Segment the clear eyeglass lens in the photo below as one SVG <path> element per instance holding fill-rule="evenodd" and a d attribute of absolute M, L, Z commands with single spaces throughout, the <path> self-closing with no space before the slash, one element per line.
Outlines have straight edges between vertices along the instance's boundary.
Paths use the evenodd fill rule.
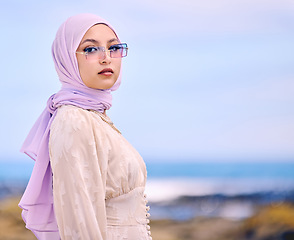
<path fill-rule="evenodd" d="M 117 44 L 112 46 L 107 50 L 106 50 L 103 48 L 101 48 L 97 47 L 96 50 L 89 52 L 86 53 L 86 58 L 90 60 L 99 59 L 103 59 L 107 56 L 104 54 L 107 54 L 106 51 L 109 52 L 111 58 L 121 58 L 127 56 L 127 44 Z"/>
<path fill-rule="evenodd" d="M 105 59 L 105 51 L 103 49 L 96 47 L 98 48 L 94 48 L 97 49 L 90 52 L 86 52 L 86 54 L 85 54 L 87 59 L 91 60 L 98 59 L 96 58 L 101 59 L 104 57 Z"/>
<path fill-rule="evenodd" d="M 125 44 L 119 44 L 111 46 L 109 50 L 110 52 L 110 57 L 115 58 L 121 58 L 126 56 L 127 45 Z"/>

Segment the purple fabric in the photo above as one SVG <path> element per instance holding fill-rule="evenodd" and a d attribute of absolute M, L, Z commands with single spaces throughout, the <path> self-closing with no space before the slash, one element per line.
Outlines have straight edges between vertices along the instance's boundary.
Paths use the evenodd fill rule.
<path fill-rule="evenodd" d="M 75 52 L 79 45 L 82 38 L 89 28 L 98 23 L 102 23 L 107 25 L 115 32 L 109 23 L 103 19 L 93 14 L 79 14 L 68 19 L 60 26 L 52 46 L 52 53 L 55 66 L 59 79 L 62 85 L 61 90 L 48 99 L 47 106 L 30 131 L 20 151 L 27 154 L 35 161 L 35 165 L 30 180 L 19 204 L 22 209 L 22 216 L 26 224 L 26 227 L 32 231 L 39 240 L 53 240 L 60 239 L 58 228 L 54 213 L 52 183 L 52 171 L 50 166 L 49 151 L 48 147 L 50 127 L 59 106 L 67 104 L 74 105 L 86 109 L 90 109 L 102 112 L 110 108 L 112 100 L 111 91 L 115 90 L 119 87 L 121 80 L 120 75 L 113 87 L 107 90 L 103 90 L 88 88 L 83 82 L 80 76 Z"/>

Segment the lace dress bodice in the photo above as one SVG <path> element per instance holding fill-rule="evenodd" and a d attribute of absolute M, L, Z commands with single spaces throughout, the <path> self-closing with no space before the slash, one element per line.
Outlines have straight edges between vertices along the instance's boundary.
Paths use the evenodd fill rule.
<path fill-rule="evenodd" d="M 86 110 L 70 105 L 64 105 L 59 108 L 50 128 L 49 150 L 51 167 L 53 174 L 53 186 L 54 208 L 61 239 L 104 240 L 117 240 L 121 239 L 136 240 L 151 240 L 148 222 L 149 210 L 146 206 L 147 201 L 144 192 L 147 176 L 145 163 L 138 153 L 126 140 L 121 134 L 96 112 Z"/>

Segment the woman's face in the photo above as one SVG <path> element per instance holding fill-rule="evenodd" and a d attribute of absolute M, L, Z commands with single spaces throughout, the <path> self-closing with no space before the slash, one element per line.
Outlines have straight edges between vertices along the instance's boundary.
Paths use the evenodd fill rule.
<path fill-rule="evenodd" d="M 110 53 L 107 51 L 104 55 L 103 59 L 99 59 L 99 57 L 93 59 L 83 54 L 76 54 L 79 70 L 80 75 L 85 85 L 90 88 L 99 89 L 108 89 L 112 87 L 117 80 L 120 72 L 121 66 L 121 58 L 110 58 Z M 98 24 L 91 27 L 85 34 L 81 41 L 79 46 L 76 51 L 79 52 L 85 52 L 94 50 L 90 47 L 103 47 L 107 50 L 112 46 L 120 43 L 115 34 L 109 27 L 103 24 Z"/>

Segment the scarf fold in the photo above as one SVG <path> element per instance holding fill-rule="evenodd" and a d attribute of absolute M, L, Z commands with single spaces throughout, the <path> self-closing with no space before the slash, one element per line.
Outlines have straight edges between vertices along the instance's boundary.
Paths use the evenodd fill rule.
<path fill-rule="evenodd" d="M 95 15 L 86 13 L 77 15 L 69 18 L 59 28 L 52 46 L 52 53 L 56 71 L 62 84 L 61 90 L 49 98 L 47 102 L 47 106 L 33 126 L 23 144 L 21 151 L 31 157 L 35 162 L 32 174 L 26 189 L 20 201 L 19 206 L 23 209 L 22 216 L 26 224 L 26 227 L 32 231 L 39 240 L 59 240 L 60 238 L 57 224 L 54 212 L 52 182 L 52 172 L 50 164 L 49 151 L 49 143 L 50 127 L 58 108 L 62 105 L 73 105 L 85 109 L 89 109 L 101 112 L 110 109 L 112 100 L 111 91 L 115 90 L 119 87 L 121 80 L 120 74 L 118 79 L 112 88 L 105 90 L 93 89 L 85 86 L 80 76 L 77 62 L 75 52 L 78 47 L 81 40 L 88 29 L 96 24 L 102 23 L 107 25 L 116 33 L 109 23 L 103 19 Z"/>

